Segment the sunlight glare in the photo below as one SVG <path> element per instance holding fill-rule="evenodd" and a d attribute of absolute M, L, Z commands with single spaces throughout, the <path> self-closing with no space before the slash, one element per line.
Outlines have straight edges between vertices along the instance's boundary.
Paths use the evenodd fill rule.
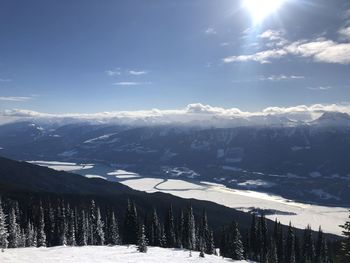
<path fill-rule="evenodd" d="M 247 8 L 251 15 L 254 23 L 260 23 L 269 15 L 278 10 L 285 0 L 244 0 L 244 7 Z"/>

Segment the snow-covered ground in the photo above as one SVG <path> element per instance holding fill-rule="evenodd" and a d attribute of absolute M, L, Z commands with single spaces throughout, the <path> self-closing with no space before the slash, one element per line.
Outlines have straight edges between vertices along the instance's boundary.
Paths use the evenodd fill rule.
<path fill-rule="evenodd" d="M 80 164 L 68 162 L 50 161 L 28 161 L 26 162 L 34 164 L 36 165 L 43 166 L 60 171 L 68 171 L 66 172 L 73 171 L 89 169 L 93 168 L 95 166 L 92 164 Z"/>
<path fill-rule="evenodd" d="M 169 249 L 154 247 L 149 247 L 147 253 L 139 253 L 135 246 L 86 246 L 84 247 L 62 247 L 40 248 L 28 248 L 8 249 L 1 253 L 0 251 L 0 262 L 3 263 L 114 263 L 118 262 L 127 263 L 183 263 L 190 262 L 213 263 L 236 262 L 248 262 L 246 261 L 235 261 L 212 255 L 205 255 L 205 258 L 200 258 L 198 252 L 192 252 L 192 256 L 189 255 L 189 251 L 174 249 Z"/>
<path fill-rule="evenodd" d="M 223 185 L 205 182 L 196 183 L 173 179 L 166 180 L 155 178 L 141 178 L 137 179 L 121 181 L 124 184 L 134 189 L 142 191 L 151 192 L 159 191 L 172 194 L 184 198 L 192 198 L 202 200 L 211 201 L 232 208 L 244 211 L 248 211 L 254 208 L 266 209 L 271 210 L 276 210 L 276 213 L 265 216 L 274 221 L 276 217 L 283 224 L 288 225 L 290 221 L 296 228 L 305 228 L 309 223 L 314 230 L 317 230 L 320 224 L 325 232 L 340 235 L 342 230 L 339 226 L 343 224 L 348 217 L 349 213 L 347 208 L 322 206 L 300 203 L 290 200 L 285 199 L 279 196 L 262 193 L 254 191 L 243 190 L 239 190 L 228 188 Z"/>

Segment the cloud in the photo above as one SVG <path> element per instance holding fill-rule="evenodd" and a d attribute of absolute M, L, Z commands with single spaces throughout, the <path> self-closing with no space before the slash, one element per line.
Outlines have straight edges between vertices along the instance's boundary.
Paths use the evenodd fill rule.
<path fill-rule="evenodd" d="M 220 43 L 220 46 L 225 47 L 231 45 L 227 42 L 224 42 Z"/>
<path fill-rule="evenodd" d="M 216 30 L 214 28 L 210 27 L 205 30 L 205 34 L 209 35 L 213 35 L 217 34 Z"/>
<path fill-rule="evenodd" d="M 284 32 L 279 30 L 270 30 L 272 29 L 268 30 L 259 35 L 259 39 L 260 38 L 265 40 L 269 42 L 266 45 L 270 47 L 278 47 L 283 46 L 289 42 L 282 36 L 284 36 Z"/>
<path fill-rule="evenodd" d="M 0 78 L 0 82 L 12 82 L 12 79 L 6 79 Z"/>
<path fill-rule="evenodd" d="M 302 79 L 306 78 L 303 76 L 291 75 L 286 75 L 282 74 L 280 75 L 276 75 L 264 76 L 260 76 L 259 80 L 266 81 L 275 81 L 290 80 L 295 80 Z"/>
<path fill-rule="evenodd" d="M 73 123 L 83 121 L 88 121 L 94 123 L 108 123 L 138 125 L 181 124 L 219 127 L 231 127 L 255 125 L 271 125 L 275 124 L 280 125 L 283 123 L 290 126 L 289 120 L 310 122 L 315 119 L 325 112 L 335 112 L 350 113 L 350 104 L 325 104 L 301 105 L 290 107 L 268 107 L 260 111 L 254 112 L 246 112 L 236 108 L 228 108 L 216 107 L 199 103 L 192 103 L 181 109 L 177 109 L 163 110 L 157 109 L 133 111 L 120 111 L 89 114 L 70 113 L 64 114 L 51 114 L 22 109 L 17 109 L 7 110 L 0 112 L 0 124 L 3 119 L 26 120 L 48 121 L 62 123 Z"/>
<path fill-rule="evenodd" d="M 119 82 L 113 83 L 113 85 L 122 86 L 132 86 L 145 85 L 152 84 L 149 82 L 141 82 L 125 81 L 121 81 L 123 82 Z"/>
<path fill-rule="evenodd" d="M 300 40 L 286 45 L 282 47 L 258 52 L 253 54 L 247 55 L 232 56 L 224 58 L 223 61 L 225 63 L 242 62 L 254 61 L 262 64 L 267 63 L 271 63 L 272 60 L 279 59 L 290 55 L 305 58 L 312 58 L 314 62 L 318 62 L 339 64 L 343 64 L 345 65 L 350 64 L 350 43 L 339 43 L 329 40 L 323 38 L 319 38 L 313 41 Z"/>
<path fill-rule="evenodd" d="M 273 50 L 268 50 L 255 53 L 256 54 L 246 55 L 232 56 L 224 58 L 223 61 L 224 63 L 243 62 L 253 61 L 258 62 L 262 64 L 269 63 L 271 63 L 271 59 L 275 59 L 283 57 L 287 55 L 288 54 L 286 50 L 280 49 L 271 49 Z"/>
<path fill-rule="evenodd" d="M 318 87 L 307 87 L 308 89 L 313 90 L 318 90 L 323 91 L 332 89 L 334 87 L 328 86 L 320 86 Z"/>
<path fill-rule="evenodd" d="M 32 99 L 32 97 L 26 97 L 10 96 L 1 96 L 0 99 L 0 101 L 4 101 L 19 102 L 24 102 Z"/>
<path fill-rule="evenodd" d="M 146 71 L 140 71 L 130 70 L 129 73 L 131 75 L 135 75 L 136 76 L 148 74 L 148 72 Z"/>
<path fill-rule="evenodd" d="M 341 37 L 341 39 L 350 40 L 350 26 L 345 27 L 341 28 L 338 32 Z"/>
<path fill-rule="evenodd" d="M 116 69 L 107 70 L 106 73 L 108 76 L 116 76 L 121 75 L 121 71 L 120 70 L 122 69 L 118 68 L 114 68 Z"/>

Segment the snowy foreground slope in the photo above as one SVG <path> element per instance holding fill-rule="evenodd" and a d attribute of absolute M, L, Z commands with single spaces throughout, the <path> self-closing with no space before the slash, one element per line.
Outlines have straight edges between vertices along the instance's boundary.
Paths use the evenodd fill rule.
<path fill-rule="evenodd" d="M 192 262 L 213 263 L 236 262 L 248 262 L 246 261 L 235 261 L 217 256 L 209 255 L 205 255 L 205 258 L 199 258 L 199 252 L 192 252 L 192 257 L 189 256 L 189 251 L 173 249 L 169 249 L 154 247 L 149 247 L 147 253 L 140 253 L 137 251 L 135 246 L 115 246 L 111 247 L 105 246 L 86 246 L 84 247 L 62 247 L 40 248 L 28 248 L 8 249 L 1 253 L 0 251 L 0 262 L 3 263 L 83 263 L 114 263 L 118 262 L 129 263 L 173 263 Z"/>

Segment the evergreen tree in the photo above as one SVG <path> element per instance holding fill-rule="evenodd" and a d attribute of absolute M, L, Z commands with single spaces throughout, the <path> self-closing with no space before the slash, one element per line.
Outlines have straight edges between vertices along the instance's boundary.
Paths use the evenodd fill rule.
<path fill-rule="evenodd" d="M 185 240 L 185 228 L 184 226 L 185 222 L 184 217 L 184 213 L 182 209 L 181 208 L 180 214 L 178 220 L 177 235 L 177 247 L 179 248 L 183 248 Z"/>
<path fill-rule="evenodd" d="M 196 246 L 196 228 L 194 215 L 192 206 L 190 205 L 187 210 L 186 216 L 184 222 L 184 247 L 191 250 L 194 250 Z"/>
<path fill-rule="evenodd" d="M 53 208 L 51 203 L 49 203 L 48 208 L 48 214 L 45 223 L 45 228 L 47 245 L 50 246 L 56 245 L 55 244 L 55 212 Z"/>
<path fill-rule="evenodd" d="M 294 237 L 295 241 L 294 243 L 295 257 L 295 261 L 296 263 L 301 262 L 301 256 L 300 241 L 298 236 L 296 236 Z"/>
<path fill-rule="evenodd" d="M 349 261 L 350 263 L 350 216 L 349 214 L 349 219 L 345 224 L 341 226 L 343 228 L 343 232 L 342 232 L 344 237 L 345 237 L 344 241 L 342 243 L 342 255 L 343 259 Z"/>
<path fill-rule="evenodd" d="M 101 214 L 100 209 L 98 206 L 96 216 L 96 220 L 95 224 L 96 226 L 96 230 L 94 239 L 95 241 L 95 245 L 104 245 L 105 240 L 104 229 L 103 231 L 104 225 L 104 224 L 101 218 Z"/>
<path fill-rule="evenodd" d="M 231 258 L 235 260 L 242 260 L 244 259 L 243 254 L 244 254 L 243 245 L 241 238 L 241 235 L 238 228 L 238 224 L 234 221 L 232 225 L 231 231 L 232 235 L 231 242 L 230 241 Z"/>
<path fill-rule="evenodd" d="M 250 252 L 247 252 L 248 256 L 253 260 L 257 260 L 258 258 L 259 251 L 258 236 L 258 228 L 256 220 L 256 215 L 254 214 L 252 214 L 252 218 L 250 230 L 249 243 Z"/>
<path fill-rule="evenodd" d="M 267 258 L 268 243 L 267 230 L 268 232 L 267 227 L 266 220 L 264 214 L 262 214 L 259 219 L 258 230 L 258 240 L 259 246 L 258 244 L 259 250 L 259 254 L 260 262 L 266 262 Z"/>
<path fill-rule="evenodd" d="M 165 234 L 166 238 L 166 246 L 169 247 L 175 247 L 176 245 L 175 224 L 174 222 L 173 209 L 171 204 L 167 212 L 165 220 L 164 229 Z"/>
<path fill-rule="evenodd" d="M 291 223 L 289 223 L 289 224 L 286 241 L 285 252 L 286 263 L 295 263 L 295 237 L 293 229 Z"/>
<path fill-rule="evenodd" d="M 67 209 L 71 212 L 70 213 L 68 221 L 67 242 L 67 244 L 70 246 L 76 246 L 76 241 L 75 232 L 76 234 L 75 227 L 75 217 L 74 210 L 70 209 Z"/>
<path fill-rule="evenodd" d="M 17 220 L 15 208 L 16 207 L 12 206 L 11 209 L 9 216 L 8 231 L 8 247 L 11 248 L 17 248 L 20 238 L 20 228 L 17 222 Z"/>
<path fill-rule="evenodd" d="M 303 240 L 302 256 L 301 258 L 302 262 L 309 263 L 309 262 L 313 262 L 314 258 L 314 244 L 312 234 L 312 230 L 309 224 L 304 231 Z"/>
<path fill-rule="evenodd" d="M 2 207 L 2 201 L 0 197 L 0 248 L 5 249 L 3 248 L 7 248 L 8 244 L 8 232 L 7 228 L 6 219 L 7 219 Z"/>
<path fill-rule="evenodd" d="M 214 253 L 213 248 L 214 244 L 213 243 L 213 239 L 211 235 L 212 234 L 209 228 L 207 216 L 207 214 L 205 210 L 203 212 L 201 221 L 200 225 L 199 238 L 200 236 L 203 240 L 204 244 L 203 243 L 204 248 L 204 252 L 207 254 L 212 254 Z"/>
<path fill-rule="evenodd" d="M 32 225 L 31 221 L 28 221 L 25 234 L 26 234 L 25 246 L 27 247 L 31 247 L 36 246 L 35 238 L 36 239 L 33 223 Z"/>
<path fill-rule="evenodd" d="M 154 208 L 151 216 L 148 223 L 146 224 L 147 228 L 147 235 L 149 243 L 149 245 L 154 246 L 160 246 L 162 237 L 161 234 L 161 227 L 157 213 L 156 209 Z"/>
<path fill-rule="evenodd" d="M 146 253 L 147 251 L 147 241 L 145 233 L 145 228 L 143 224 L 139 227 L 139 230 L 137 244 L 138 248 L 137 246 L 139 252 Z"/>
<path fill-rule="evenodd" d="M 108 244 L 113 245 L 118 245 L 121 243 L 120 240 L 118 225 L 117 220 L 115 216 L 114 210 L 111 214 L 109 222 L 108 233 L 109 235 Z"/>
<path fill-rule="evenodd" d="M 77 244 L 80 246 L 85 246 L 87 245 L 88 233 L 87 219 L 86 218 L 85 211 L 83 210 L 81 210 L 78 222 L 77 240 Z"/>
<path fill-rule="evenodd" d="M 276 228 L 276 233 L 274 234 L 276 237 L 276 243 L 277 253 L 278 263 L 284 263 L 284 239 L 283 230 L 282 226 L 280 222 L 278 222 Z"/>
<path fill-rule="evenodd" d="M 128 201 L 127 206 L 127 210 L 125 216 L 123 234 L 123 240 L 125 244 L 136 244 L 138 240 L 138 222 L 137 211 L 134 203 L 129 200 Z"/>
<path fill-rule="evenodd" d="M 267 256 L 267 262 L 270 263 L 276 263 L 278 262 L 277 253 L 276 243 L 274 239 L 271 239 L 270 241 L 270 245 Z"/>
<path fill-rule="evenodd" d="M 89 222 L 88 220 L 89 230 L 89 238 L 88 243 L 92 245 L 96 245 L 96 231 L 97 214 L 97 210 L 96 205 L 94 200 L 91 200 L 90 207 Z"/>
<path fill-rule="evenodd" d="M 44 213 L 42 205 L 42 204 L 40 201 L 39 212 L 38 226 L 37 235 L 37 246 L 39 247 L 46 246 L 46 237 L 45 228 L 44 217 Z"/>

